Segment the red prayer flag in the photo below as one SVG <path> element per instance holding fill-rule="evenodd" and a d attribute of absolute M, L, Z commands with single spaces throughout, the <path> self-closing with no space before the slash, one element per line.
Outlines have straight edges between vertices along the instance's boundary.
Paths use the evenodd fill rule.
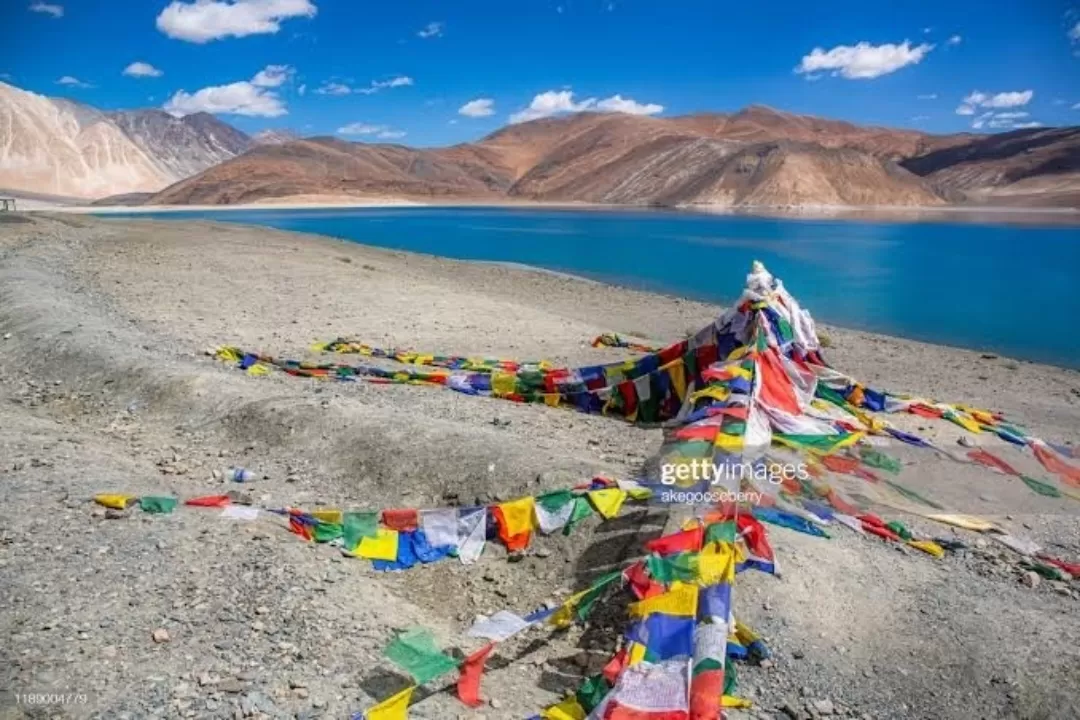
<path fill-rule="evenodd" d="M 472 707 L 479 707 L 482 703 L 479 697 L 480 684 L 486 661 L 496 643 L 491 642 L 467 657 L 461 667 L 460 674 L 457 684 L 457 697 L 466 705 Z"/>
<path fill-rule="evenodd" d="M 627 651 L 624 646 L 612 657 L 602 670 L 603 677 L 614 687 L 617 679 L 625 667 L 627 662 Z"/>
<path fill-rule="evenodd" d="M 969 452 L 967 457 L 988 467 L 998 470 L 1006 474 L 1014 476 L 1020 476 L 1019 472 L 1006 462 L 987 451 L 982 449 L 977 449 Z"/>
<path fill-rule="evenodd" d="M 1073 486 L 1080 487 L 1080 468 L 1074 467 L 1060 459 L 1055 454 L 1038 443 L 1032 443 L 1031 446 L 1039 462 L 1048 470 L 1056 474 L 1063 480 Z"/>
<path fill-rule="evenodd" d="M 678 532 L 647 541 L 644 545 L 646 551 L 656 553 L 663 556 L 690 551 L 699 551 L 702 546 L 704 534 L 703 529 L 700 525 L 691 529 Z"/>
<path fill-rule="evenodd" d="M 226 495 L 215 495 L 211 496 L 203 496 L 189 499 L 184 504 L 188 506 L 207 507 L 224 507 L 230 504 L 230 498 Z"/>
<path fill-rule="evenodd" d="M 417 530 L 419 525 L 418 512 L 416 509 L 383 509 L 381 516 L 382 523 L 386 528 L 400 532 L 407 532 Z"/>
<path fill-rule="evenodd" d="M 862 524 L 864 530 L 869 533 L 873 534 L 887 540 L 898 542 L 901 541 L 901 537 L 886 527 L 875 525 L 864 521 Z"/>
<path fill-rule="evenodd" d="M 532 533 L 530 529 L 512 536 L 509 534 L 507 521 L 501 507 L 496 507 L 492 509 L 498 527 L 498 533 L 499 537 L 507 548 L 508 552 L 515 552 L 524 550 L 528 547 Z"/>
<path fill-rule="evenodd" d="M 838 455 L 826 455 L 821 458 L 822 464 L 831 471 L 839 473 L 851 474 L 859 467 L 859 461 L 854 458 Z"/>

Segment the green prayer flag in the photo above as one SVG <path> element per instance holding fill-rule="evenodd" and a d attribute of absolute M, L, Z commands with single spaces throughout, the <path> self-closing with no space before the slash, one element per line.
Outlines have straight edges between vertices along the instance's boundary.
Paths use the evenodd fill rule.
<path fill-rule="evenodd" d="M 899 473 L 902 467 L 900 461 L 879 451 L 872 447 L 861 447 L 859 451 L 861 459 L 868 466 L 894 473 Z"/>
<path fill-rule="evenodd" d="M 568 503 L 574 501 L 574 496 L 571 490 L 561 490 L 540 495 L 536 497 L 536 502 L 546 510 L 552 513 L 556 513 L 564 507 Z"/>
<path fill-rule="evenodd" d="M 1021 476 L 1021 478 L 1026 485 L 1035 492 L 1041 495 L 1058 498 L 1061 497 L 1060 491 L 1054 486 L 1034 478 L 1027 476 Z"/>
<path fill-rule="evenodd" d="M 888 522 L 888 523 L 884 526 L 904 540 L 912 540 L 913 536 L 901 522 L 896 520 Z"/>
<path fill-rule="evenodd" d="M 443 654 L 436 645 L 432 633 L 427 629 L 420 627 L 414 627 L 401 632 L 384 650 L 384 656 L 404 670 L 420 685 L 457 668 L 458 664 L 451 658 Z"/>
<path fill-rule="evenodd" d="M 575 694 L 575 698 L 587 714 L 591 713 L 603 700 L 610 690 L 611 686 L 601 673 L 587 678 L 578 689 Z"/>
<path fill-rule="evenodd" d="M 646 568 L 651 578 L 655 581 L 668 586 L 674 581 L 691 582 L 697 578 L 698 572 L 698 562 L 699 552 L 684 552 L 664 557 L 652 554 L 646 558 Z"/>
<path fill-rule="evenodd" d="M 724 684 L 723 695 L 729 696 L 734 695 L 737 689 L 738 681 L 736 666 L 730 659 L 726 659 L 724 670 Z"/>
<path fill-rule="evenodd" d="M 355 550 L 363 537 L 376 537 L 378 526 L 378 512 L 346 512 L 343 516 L 343 535 L 345 549 L 351 552 Z"/>
<path fill-rule="evenodd" d="M 724 665 L 718 660 L 714 658 L 706 657 L 697 663 L 693 668 L 693 674 L 696 675 L 707 671 L 723 669 Z"/>
<path fill-rule="evenodd" d="M 573 498 L 574 504 L 570 517 L 563 530 L 563 535 L 569 535 L 572 530 L 583 520 L 591 515 L 593 511 L 591 505 L 585 497 L 581 496 L 577 496 Z"/>
<path fill-rule="evenodd" d="M 719 541 L 728 542 L 734 542 L 736 537 L 736 524 L 732 521 L 723 521 L 710 524 L 706 527 L 704 541 L 707 543 Z"/>
<path fill-rule="evenodd" d="M 940 510 L 945 509 L 940 505 L 922 496 L 916 492 L 905 487 L 895 482 L 885 479 L 885 483 L 907 498 L 914 501 L 919 502 L 933 508 Z"/>
<path fill-rule="evenodd" d="M 148 513 L 161 514 L 170 514 L 179 502 L 176 498 L 168 497 L 158 497 L 151 496 L 138 498 L 141 510 Z"/>
<path fill-rule="evenodd" d="M 591 613 L 592 609 L 596 602 L 603 594 L 606 589 L 613 581 L 622 577 L 622 571 L 614 571 L 596 581 L 589 590 L 578 602 L 575 609 L 575 615 L 578 621 L 585 621 Z"/>
<path fill-rule="evenodd" d="M 314 527 L 312 532 L 315 542 L 320 543 L 325 543 L 343 536 L 343 524 L 320 521 Z"/>

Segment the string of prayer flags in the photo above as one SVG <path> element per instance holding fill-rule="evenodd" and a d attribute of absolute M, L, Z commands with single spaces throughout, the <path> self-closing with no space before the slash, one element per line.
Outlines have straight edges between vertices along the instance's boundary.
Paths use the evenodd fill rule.
<path fill-rule="evenodd" d="M 479 617 L 468 631 L 469 636 L 487 639 L 496 642 L 501 642 L 515 635 L 531 626 L 531 623 L 515 614 L 505 610 L 501 610 L 489 617 Z"/>
<path fill-rule="evenodd" d="M 399 633 L 384 651 L 384 656 L 411 676 L 418 685 L 422 685 L 431 680 L 457 668 L 457 663 L 451 658 L 443 654 L 438 648 L 430 630 L 420 627 L 414 627 Z"/>
<path fill-rule="evenodd" d="M 351 553 L 355 552 L 363 539 L 376 537 L 378 528 L 378 514 L 374 512 L 344 512 L 343 517 L 343 538 L 345 550 Z"/>
<path fill-rule="evenodd" d="M 535 497 L 525 497 L 513 501 L 502 503 L 496 506 L 493 511 L 498 528 L 499 537 L 510 552 L 517 552 L 527 549 L 532 535 L 535 501 Z"/>

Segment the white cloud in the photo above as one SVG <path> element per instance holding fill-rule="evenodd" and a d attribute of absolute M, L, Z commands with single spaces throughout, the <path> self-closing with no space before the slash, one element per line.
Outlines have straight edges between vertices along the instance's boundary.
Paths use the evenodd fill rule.
<path fill-rule="evenodd" d="M 1007 119 L 1017 119 L 1027 117 L 1029 116 L 1029 113 L 1020 111 L 1022 112 L 1002 112 L 995 115 L 996 118 Z"/>
<path fill-rule="evenodd" d="M 346 85 L 335 82 L 327 82 L 313 91 L 317 94 L 338 96 L 343 95 L 347 95 L 351 93 L 352 89 Z"/>
<path fill-rule="evenodd" d="M 604 112 L 613 112 L 637 115 L 651 115 L 661 113 L 664 108 L 662 105 L 651 103 L 643 104 L 635 101 L 629 98 L 623 98 L 620 94 L 599 101 L 596 105 L 597 109 Z"/>
<path fill-rule="evenodd" d="M 1042 123 L 1035 121 L 1030 121 L 1032 122 L 1019 123 L 1012 126 L 1016 129 L 1023 129 L 1043 127 Z"/>
<path fill-rule="evenodd" d="M 1078 102 L 1071 107 L 1071 109 L 1076 110 L 1080 110 L 1080 102 Z"/>
<path fill-rule="evenodd" d="M 306 94 L 307 86 L 306 84 L 302 84 L 297 88 L 297 92 L 299 96 L 303 96 Z"/>
<path fill-rule="evenodd" d="M 590 110 L 645 115 L 655 114 L 663 111 L 663 106 L 656 104 L 642 104 L 618 94 L 599 101 L 594 98 L 588 98 L 578 102 L 574 102 L 574 93 L 570 90 L 552 91 L 536 94 L 528 107 L 510 116 L 510 123 L 519 123 L 560 114 L 580 112 Z"/>
<path fill-rule="evenodd" d="M 417 32 L 417 36 L 423 39 L 442 37 L 445 25 L 441 22 L 430 22 L 423 28 Z"/>
<path fill-rule="evenodd" d="M 935 93 L 926 94 L 918 95 L 916 99 L 923 100 L 936 100 L 939 96 Z"/>
<path fill-rule="evenodd" d="M 123 75 L 131 77 L 142 78 L 153 77 L 151 78 L 161 77 L 163 72 L 147 62 L 137 61 L 128 65 L 122 72 Z"/>
<path fill-rule="evenodd" d="M 269 65 L 260 71 L 252 78 L 251 83 L 259 87 L 269 88 L 278 87 L 285 83 L 295 72 L 294 68 L 287 65 Z"/>
<path fill-rule="evenodd" d="M 343 135 L 373 135 L 380 139 L 399 139 L 406 136 L 406 132 L 393 129 L 384 125 L 378 125 L 359 122 L 355 122 L 338 128 L 337 133 Z"/>
<path fill-rule="evenodd" d="M 495 113 L 493 99 L 479 98 L 470 101 L 459 108 L 458 113 L 464 116 L 473 118 L 488 117 Z"/>
<path fill-rule="evenodd" d="M 59 78 L 56 82 L 57 84 L 72 87 L 85 89 L 94 87 L 90 84 L 82 81 L 72 76 L 66 75 Z"/>
<path fill-rule="evenodd" d="M 415 84 L 413 78 L 406 76 L 397 76 L 388 80 L 382 81 L 372 81 L 368 87 L 357 88 L 333 81 L 326 82 L 319 88 L 314 91 L 319 94 L 330 95 L 339 95 L 358 94 L 369 95 L 374 94 L 383 89 L 410 86 Z"/>
<path fill-rule="evenodd" d="M 933 27 L 924 27 L 922 31 L 925 34 L 929 34 L 933 31 Z"/>
<path fill-rule="evenodd" d="M 917 115 L 910 118 L 914 122 L 922 122 L 931 118 L 927 115 Z"/>
<path fill-rule="evenodd" d="M 975 108 L 991 108 L 998 109 L 1024 106 L 1034 97 L 1034 91 L 1030 90 L 999 93 L 992 95 L 978 91 L 974 91 L 964 98 L 961 104 L 956 110 L 956 114 L 963 115 L 973 115 Z"/>
<path fill-rule="evenodd" d="M 992 129 L 1016 129 L 1038 127 L 1043 125 L 1038 122 L 1017 122 L 1018 119 L 1029 117 L 1029 113 L 1022 111 L 997 112 L 992 110 L 983 113 L 973 120 L 972 125 L 973 129 L 981 129 L 985 127 Z"/>
<path fill-rule="evenodd" d="M 286 106 L 277 94 L 271 88 L 281 84 L 284 79 L 274 85 L 264 84 L 270 82 L 276 82 L 282 72 L 286 77 L 291 70 L 285 66 L 268 66 L 249 81 L 235 82 L 227 85 L 206 87 L 191 94 L 183 90 L 178 91 L 164 104 L 164 109 L 171 114 L 181 116 L 202 112 L 214 114 L 232 114 L 245 116 L 276 117 L 287 114 Z"/>
<path fill-rule="evenodd" d="M 338 128 L 337 133 L 344 135 L 362 135 L 375 134 L 386 130 L 386 126 L 374 125 L 359 122 L 355 122 Z"/>
<path fill-rule="evenodd" d="M 959 35 L 952 35 L 947 41 L 947 45 L 953 46 L 961 44 L 963 38 Z"/>
<path fill-rule="evenodd" d="M 1080 42 L 1080 20 L 1068 31 L 1068 38 L 1073 42 Z"/>
<path fill-rule="evenodd" d="M 313 17 L 318 10 L 311 0 L 196 0 L 190 3 L 174 0 L 157 17 L 156 24 L 158 29 L 171 38 L 197 43 L 203 43 L 228 37 L 243 37 L 255 34 L 277 33 L 283 20 L 296 17 Z"/>
<path fill-rule="evenodd" d="M 814 48 L 811 53 L 803 57 L 795 72 L 802 74 L 830 71 L 846 79 L 873 79 L 896 71 L 908 65 L 919 63 L 935 46 L 926 43 L 914 46 L 906 40 L 900 44 L 885 44 L 874 46 L 867 42 L 861 42 L 853 46 L 840 45 L 827 51 L 821 48 Z"/>
<path fill-rule="evenodd" d="M 63 6 L 55 4 L 51 4 L 43 2 L 35 2 L 28 6 L 29 11 L 45 14 L 48 14 L 55 18 L 61 18 L 64 14 L 64 10 Z"/>

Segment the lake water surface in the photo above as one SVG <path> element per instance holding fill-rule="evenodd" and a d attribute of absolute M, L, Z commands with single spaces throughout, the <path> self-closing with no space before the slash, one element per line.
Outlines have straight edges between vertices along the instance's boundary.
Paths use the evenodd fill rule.
<path fill-rule="evenodd" d="M 753 217 L 656 211 L 587 211 L 543 209 L 405 207 L 321 210 L 238 210 L 175 212 L 131 215 L 164 219 L 212 219 L 328 235 L 375 246 L 462 259 L 521 263 L 624 285 L 714 302 L 732 301 L 740 291 L 752 260 L 760 259 L 820 322 L 998 353 L 1071 367 L 1080 367 L 1080 229 L 1074 226 L 955 222 L 881 222 Z"/>

